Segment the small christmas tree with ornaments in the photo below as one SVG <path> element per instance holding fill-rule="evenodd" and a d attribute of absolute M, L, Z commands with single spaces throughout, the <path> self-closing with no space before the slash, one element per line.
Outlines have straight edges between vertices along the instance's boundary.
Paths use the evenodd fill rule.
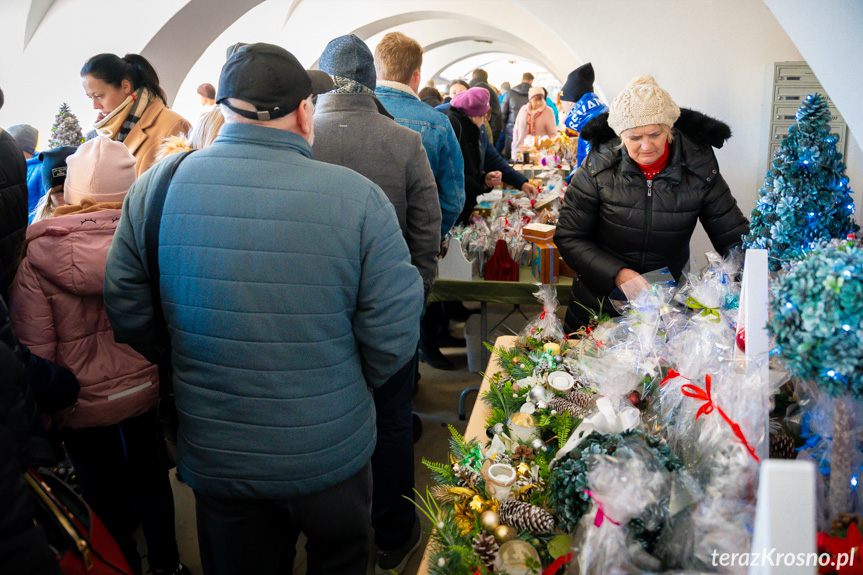
<path fill-rule="evenodd" d="M 838 136 L 829 130 L 830 111 L 824 97 L 817 93 L 807 96 L 796 115 L 797 123 L 791 127 L 775 156 L 761 188 L 756 206 L 751 213 L 750 233 L 743 238 L 745 248 L 768 249 L 771 271 L 778 271 L 784 263 L 803 258 L 813 245 L 824 240 L 843 238 L 859 229 L 853 218 L 854 207 L 842 157 L 836 146 Z"/>
<path fill-rule="evenodd" d="M 63 146 L 80 146 L 84 141 L 84 137 L 77 117 L 72 113 L 68 104 L 64 102 L 61 106 L 53 124 L 51 131 L 52 134 L 48 144 L 48 148 L 52 149 Z"/>

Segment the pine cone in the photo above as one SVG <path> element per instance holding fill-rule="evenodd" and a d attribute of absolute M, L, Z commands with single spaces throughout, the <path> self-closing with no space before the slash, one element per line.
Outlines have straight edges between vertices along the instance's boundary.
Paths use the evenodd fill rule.
<path fill-rule="evenodd" d="M 523 460 L 526 462 L 533 460 L 535 457 L 534 450 L 531 446 L 519 445 L 513 452 L 511 457 L 512 461 L 516 461 Z"/>
<path fill-rule="evenodd" d="M 492 461 L 494 464 L 498 463 L 511 464 L 512 460 L 507 453 L 502 452 L 496 454 L 492 457 Z"/>
<path fill-rule="evenodd" d="M 587 413 L 586 408 L 578 405 L 566 399 L 558 397 L 554 397 L 549 403 L 550 407 L 559 413 L 569 413 L 569 416 L 583 418 Z"/>
<path fill-rule="evenodd" d="M 528 531 L 535 535 L 548 534 L 554 530 L 554 518 L 549 512 L 539 507 L 526 503 L 514 500 L 506 500 L 500 504 L 498 511 L 501 523 L 515 527 L 516 529 Z"/>
<path fill-rule="evenodd" d="M 809 132 L 821 125 L 827 124 L 830 120 L 830 111 L 827 102 L 821 94 L 816 93 L 812 95 L 807 96 L 796 114 L 796 118 L 799 124 L 801 131 Z"/>
<path fill-rule="evenodd" d="M 771 434 L 769 440 L 769 457 L 772 459 L 796 459 L 797 452 L 795 451 L 793 438 L 783 434 Z"/>
<path fill-rule="evenodd" d="M 489 570 L 492 570 L 497 554 L 499 550 L 499 546 L 493 535 L 486 534 L 484 531 L 472 539 L 474 550 Z"/>
<path fill-rule="evenodd" d="M 594 394 L 589 393 L 575 389 L 574 389 L 566 395 L 566 400 L 577 405 L 578 407 L 586 408 L 596 401 Z"/>
<path fill-rule="evenodd" d="M 472 488 L 482 480 L 482 476 L 475 471 L 467 467 L 456 464 L 453 468 L 454 473 L 458 479 L 458 485 L 461 487 L 468 487 Z"/>
<path fill-rule="evenodd" d="M 536 488 L 543 489 L 544 483 L 541 478 L 535 481 L 529 475 L 522 475 L 517 478 L 515 488 L 518 494 L 517 496 L 520 500 L 524 500 L 530 497 L 531 492 Z M 522 491 L 524 489 L 531 486 L 534 486 L 529 489 Z"/>

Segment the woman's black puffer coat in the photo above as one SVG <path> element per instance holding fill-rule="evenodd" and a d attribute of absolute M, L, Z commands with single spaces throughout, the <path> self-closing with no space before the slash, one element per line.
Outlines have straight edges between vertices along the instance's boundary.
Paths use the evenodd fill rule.
<path fill-rule="evenodd" d="M 605 298 L 604 312 L 615 315 L 606 298 L 615 287 L 615 278 L 621 269 L 628 268 L 643 273 L 667 267 L 678 280 L 689 259 L 689 242 L 699 218 L 715 249 L 723 255 L 741 243 L 742 235 L 748 233 L 748 220 L 744 217 L 721 174 L 712 147 L 719 147 L 732 135 L 727 125 L 695 111 L 682 109 L 680 119 L 675 123 L 667 166 L 655 176 L 650 186 L 639 167 L 619 145 L 620 140 L 607 124 L 607 114 L 600 115 L 587 125 L 581 135 L 591 142 L 591 151 L 573 178 L 566 192 L 554 240 L 564 260 L 576 273 L 565 323 L 569 333 L 586 324 L 592 315 L 586 310 L 599 310 L 599 299 Z"/>
<path fill-rule="evenodd" d="M 482 150 L 480 144 L 480 128 L 474 124 L 469 116 L 460 109 L 452 106 L 446 111 L 460 145 L 464 161 L 465 203 L 463 209 L 456 222 L 458 224 L 468 225 L 470 216 L 476 205 L 478 196 L 491 190 L 485 184 L 485 173 L 482 169 Z"/>

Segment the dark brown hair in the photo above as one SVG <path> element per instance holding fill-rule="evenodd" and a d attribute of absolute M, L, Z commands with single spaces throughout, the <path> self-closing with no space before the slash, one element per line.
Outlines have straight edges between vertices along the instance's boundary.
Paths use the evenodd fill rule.
<path fill-rule="evenodd" d="M 119 88 L 124 79 L 131 83 L 133 90 L 144 87 L 167 104 L 167 97 L 164 91 L 160 86 L 158 76 L 155 70 L 148 60 L 137 54 L 128 54 L 121 58 L 114 54 L 104 53 L 92 57 L 85 63 L 80 73 L 81 77 L 89 75 L 115 87 Z"/>

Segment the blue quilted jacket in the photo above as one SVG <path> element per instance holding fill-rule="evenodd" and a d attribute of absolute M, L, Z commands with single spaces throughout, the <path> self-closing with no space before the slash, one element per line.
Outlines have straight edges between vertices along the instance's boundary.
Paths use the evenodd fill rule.
<path fill-rule="evenodd" d="M 349 169 L 314 161 L 309 144 L 295 133 L 246 124 L 225 124 L 213 146 L 191 154 L 176 170 L 165 205 L 160 232 L 161 298 L 173 345 L 174 384 L 180 418 L 179 464 L 183 477 L 193 489 L 210 496 L 246 498 L 285 498 L 318 492 L 348 479 L 366 465 L 375 447 L 375 414 L 370 388 L 381 385 L 415 354 L 423 296 L 421 279 L 413 266 L 392 206 L 378 186 Z M 152 312 L 143 236 L 144 210 L 152 177 L 171 163 L 170 158 L 143 174 L 128 194 L 108 260 L 105 287 L 106 308 L 118 341 L 140 345 L 152 339 Z"/>

